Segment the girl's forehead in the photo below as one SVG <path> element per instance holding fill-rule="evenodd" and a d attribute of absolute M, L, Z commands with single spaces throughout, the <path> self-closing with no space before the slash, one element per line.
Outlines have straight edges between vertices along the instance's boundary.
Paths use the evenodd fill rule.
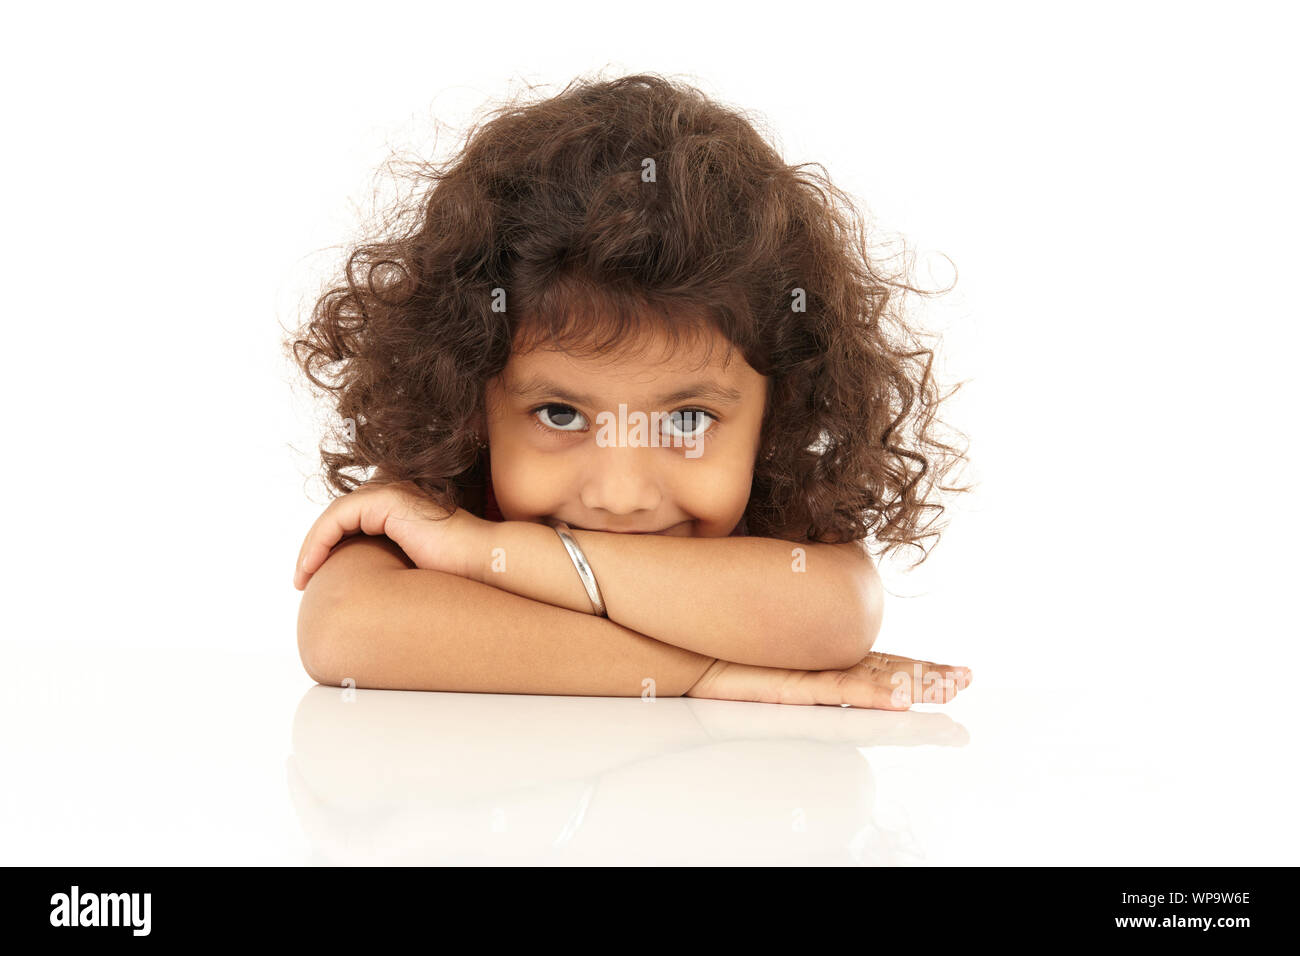
<path fill-rule="evenodd" d="M 538 350 L 512 358 L 494 384 L 508 397 L 523 402 L 556 398 L 587 407 L 620 401 L 647 402 L 653 405 L 690 400 L 708 401 L 724 408 L 741 408 L 753 402 L 764 403 L 767 381 L 736 353 L 730 362 L 723 362 L 720 351 L 708 362 L 701 362 L 698 356 L 640 356 L 614 361 L 590 357 L 575 358 L 560 350 Z"/>
<path fill-rule="evenodd" d="M 724 407 L 741 408 L 756 402 L 765 406 L 769 382 L 750 365 L 740 349 L 707 321 L 665 318 L 646 322 L 644 314 L 631 333 L 619 336 L 619 325 L 531 321 L 513 337 L 511 355 L 489 389 L 507 400 L 526 401 L 563 398 L 576 404 L 595 406 L 621 401 L 658 403 L 691 395 Z"/>
<path fill-rule="evenodd" d="M 736 346 L 714 328 L 706 327 L 665 329 L 651 326 L 631 335 L 603 338 L 595 331 L 585 334 L 569 334 L 561 338 L 537 332 L 516 338 L 508 361 L 515 366 L 566 363 L 576 367 L 671 368 L 686 371 L 711 366 L 726 366 L 735 356 Z"/>
<path fill-rule="evenodd" d="M 578 378 L 619 379 L 629 381 L 650 381 L 686 376 L 695 377 L 728 378 L 749 367 L 733 346 L 725 342 L 720 345 L 671 348 L 640 347 L 598 351 L 552 347 L 512 353 L 503 373 L 504 377 L 515 380 L 543 376 L 568 379 Z"/>

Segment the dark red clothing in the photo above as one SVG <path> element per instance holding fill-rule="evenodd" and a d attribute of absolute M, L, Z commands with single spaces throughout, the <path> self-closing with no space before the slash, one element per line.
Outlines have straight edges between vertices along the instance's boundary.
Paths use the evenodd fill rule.
<path fill-rule="evenodd" d="M 503 518 L 496 501 L 490 478 L 488 480 L 485 496 L 484 511 L 484 518 L 491 521 L 500 522 Z"/>

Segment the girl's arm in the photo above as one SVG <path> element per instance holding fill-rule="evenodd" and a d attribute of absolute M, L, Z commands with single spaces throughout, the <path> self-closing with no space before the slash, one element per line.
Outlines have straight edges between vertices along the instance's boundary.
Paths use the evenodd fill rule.
<path fill-rule="evenodd" d="M 412 567 L 410 560 L 388 537 L 363 535 L 340 543 L 306 587 L 299 613 L 299 652 L 308 675 L 321 684 L 395 690 L 637 697 L 702 697 L 722 700 L 906 710 L 912 702 L 945 702 L 970 683 L 970 670 L 874 653 L 845 670 L 806 671 L 744 665 L 708 658 L 660 642 L 603 619 L 502 592 L 453 573 Z"/>
<path fill-rule="evenodd" d="M 362 688 L 586 696 L 683 696 L 714 663 L 714 659 L 652 639 L 608 620 L 516 596 L 454 574 L 416 568 L 396 544 L 386 537 L 361 535 L 341 542 L 307 584 L 299 610 L 298 633 L 300 656 L 308 675 L 319 683 L 340 686 L 349 678 Z"/>
<path fill-rule="evenodd" d="M 848 668 L 865 658 L 881 625 L 883 592 L 874 564 L 858 542 L 834 545 L 752 537 L 688 538 L 572 530 L 596 576 L 610 620 L 675 647 L 740 664 L 811 670 Z M 483 531 L 481 572 L 475 579 L 509 593 L 593 616 L 591 603 L 562 541 L 553 528 L 533 522 L 508 521 L 492 523 Z"/>

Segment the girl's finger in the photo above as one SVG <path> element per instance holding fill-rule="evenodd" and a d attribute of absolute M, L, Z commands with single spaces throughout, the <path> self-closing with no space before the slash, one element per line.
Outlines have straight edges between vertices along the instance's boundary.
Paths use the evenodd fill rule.
<path fill-rule="evenodd" d="M 301 590 L 309 578 L 323 563 L 333 547 L 347 535 L 361 531 L 381 535 L 387 510 L 377 506 L 376 496 L 352 493 L 337 499 L 328 506 L 309 531 L 300 550 L 295 576 L 295 587 Z"/>
<path fill-rule="evenodd" d="M 951 665 L 945 665 L 893 655 L 873 652 L 855 666 L 868 669 L 889 671 L 902 670 L 915 677 L 918 664 L 922 679 L 929 673 L 935 671 L 954 678 L 959 688 L 964 689 L 970 685 L 972 674 L 969 668 Z"/>
<path fill-rule="evenodd" d="M 912 701 L 905 691 L 901 692 L 866 676 L 847 671 L 806 671 L 795 681 L 782 687 L 781 704 L 815 704 L 841 706 L 846 704 L 858 708 L 904 711 L 908 709 Z"/>
<path fill-rule="evenodd" d="M 930 662 L 894 654 L 874 651 L 869 651 L 863 659 L 863 662 L 869 662 L 874 661 L 881 662 L 885 662 L 909 666 L 918 663 L 924 665 L 929 664 Z"/>
<path fill-rule="evenodd" d="M 300 563 L 300 567 L 305 576 L 309 576 L 317 570 L 333 547 L 343 538 L 344 534 L 359 527 L 360 515 L 355 503 L 350 501 L 346 507 L 336 509 L 332 507 L 316 521 L 304 542 Z"/>
<path fill-rule="evenodd" d="M 313 559 L 320 541 L 328 537 L 331 528 L 338 528 L 336 504 L 343 499 L 339 499 L 333 503 L 313 522 L 300 547 L 296 565 L 296 577 L 304 578 L 316 569 Z"/>
<path fill-rule="evenodd" d="M 865 660 L 862 665 L 869 671 L 892 675 L 898 673 L 904 673 L 914 681 L 928 681 L 936 674 L 954 681 L 954 686 L 962 690 L 969 686 L 971 677 L 969 668 L 934 663 L 923 661 L 912 661 L 905 665 L 889 663 L 878 664 Z"/>
<path fill-rule="evenodd" d="M 913 702 L 950 702 L 959 690 L 967 686 L 969 682 L 964 668 L 947 667 L 929 662 L 915 661 L 909 666 L 864 661 L 860 666 L 868 678 L 892 687 L 911 687 Z"/>

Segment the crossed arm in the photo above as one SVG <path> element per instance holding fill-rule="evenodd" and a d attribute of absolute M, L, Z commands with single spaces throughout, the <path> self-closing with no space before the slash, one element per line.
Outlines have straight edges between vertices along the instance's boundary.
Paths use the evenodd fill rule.
<path fill-rule="evenodd" d="M 875 566 L 859 542 L 840 544 L 798 543 L 759 537 L 695 538 L 573 530 L 573 534 L 593 567 L 610 621 L 644 635 L 699 654 L 741 664 L 813 670 L 847 668 L 864 658 L 876 639 L 882 620 L 883 592 Z M 569 610 L 591 614 L 591 603 L 564 545 L 552 528 L 532 522 L 506 521 L 491 524 L 484 532 L 483 558 L 474 579 L 502 590 Z"/>
<path fill-rule="evenodd" d="M 515 626 L 521 617 L 528 635 L 547 628 L 615 629 L 669 649 L 693 668 L 702 660 L 805 671 L 849 669 L 863 659 L 874 643 L 882 617 L 882 590 L 874 565 L 860 542 L 826 544 L 755 537 L 703 538 L 571 531 L 595 570 L 609 619 L 595 617 L 582 582 L 559 536 L 546 524 L 522 521 L 487 521 L 461 508 L 448 512 L 408 483 L 381 482 L 334 500 L 303 540 L 294 586 L 306 588 L 300 619 L 300 643 L 327 650 L 367 632 L 374 636 L 359 645 L 368 658 L 382 655 L 385 641 L 414 639 L 401 636 L 413 622 L 436 642 L 426 647 L 433 654 L 447 637 L 440 630 L 454 610 L 462 626 L 478 631 L 480 623 Z M 368 547 L 341 564 L 334 558 L 356 533 L 397 545 L 405 566 L 393 567 L 391 557 Z M 380 561 L 387 573 L 368 574 L 375 561 Z M 351 624 L 341 629 L 330 622 L 345 617 Z"/>
<path fill-rule="evenodd" d="M 615 696 L 683 696 L 726 665 L 726 661 L 660 640 L 609 619 L 595 616 L 580 584 L 559 584 L 554 604 L 479 582 L 474 576 L 420 568 L 389 537 L 363 533 L 341 541 L 305 587 L 298 620 L 298 648 L 308 674 L 320 684 L 341 685 L 350 680 L 358 687 L 459 692 Z M 734 683 L 724 690 L 715 678 L 705 695 L 740 700 L 800 703 L 840 703 L 879 696 L 866 679 L 839 683 L 850 656 L 859 661 L 866 654 L 857 650 L 840 660 L 821 660 L 791 637 L 796 632 L 787 624 L 784 643 L 774 653 L 786 666 L 742 666 Z M 761 621 L 743 614 L 724 621 L 728 626 L 711 635 L 702 624 L 686 635 L 685 643 L 748 641 L 758 646 Z M 826 678 L 825 699 L 784 699 L 791 678 L 808 671 L 808 678 Z M 536 526 L 553 537 L 562 562 L 546 562 L 547 576 L 558 568 L 565 583 L 579 578 L 553 529 Z M 625 590 L 611 573 L 600 584 L 608 606 Z M 716 588 L 712 595 L 711 612 L 725 618 Z M 520 573 L 528 561 L 507 566 Z M 704 583 L 716 583 L 716 576 L 705 572 Z M 785 610 L 777 620 L 790 622 L 792 615 Z M 873 638 L 878 616 L 867 632 Z M 550 585 L 534 581 L 538 592 Z"/>

